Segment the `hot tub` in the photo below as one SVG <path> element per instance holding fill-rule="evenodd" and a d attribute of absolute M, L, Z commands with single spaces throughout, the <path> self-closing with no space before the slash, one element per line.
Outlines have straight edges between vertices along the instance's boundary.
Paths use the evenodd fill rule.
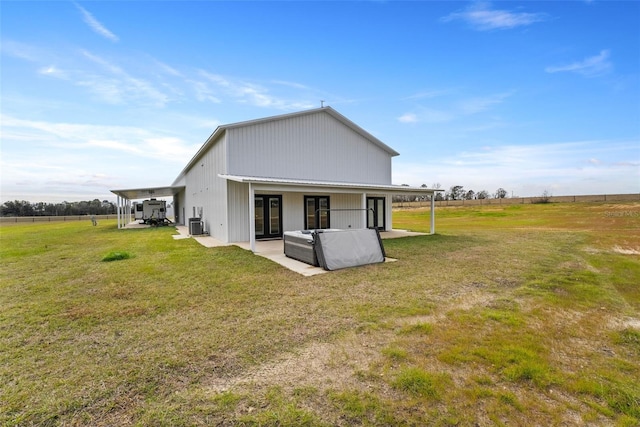
<path fill-rule="evenodd" d="M 302 231 L 290 231 L 284 232 L 284 252 L 286 256 L 314 266 L 319 266 L 313 245 L 314 237 L 311 231 L 304 230 Z"/>
<path fill-rule="evenodd" d="M 378 230 L 374 229 L 352 229 L 348 230 L 332 229 L 324 229 L 322 230 L 305 230 L 284 232 L 283 238 L 284 242 L 284 251 L 286 256 L 311 265 L 321 267 L 326 270 L 332 270 L 380 262 L 384 262 L 386 254 Z"/>
<path fill-rule="evenodd" d="M 314 246 L 315 237 L 315 233 L 322 233 L 340 231 L 337 229 L 325 229 L 321 230 L 310 230 L 288 231 L 283 233 L 284 247 L 284 252 L 287 257 L 315 266 L 320 266 L 316 254 Z"/>

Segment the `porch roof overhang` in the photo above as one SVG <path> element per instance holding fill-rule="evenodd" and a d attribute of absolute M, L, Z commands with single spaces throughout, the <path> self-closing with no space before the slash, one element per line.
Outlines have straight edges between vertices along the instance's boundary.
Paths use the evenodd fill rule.
<path fill-rule="evenodd" d="M 363 195 L 363 212 L 366 212 L 364 201 L 365 194 L 376 194 L 417 195 L 421 194 L 433 196 L 436 192 L 443 191 L 439 189 L 430 189 L 422 187 L 416 187 L 392 185 L 340 182 L 330 181 L 320 181 L 264 177 L 218 174 L 219 178 L 231 181 L 248 184 L 249 190 L 249 196 L 248 200 L 250 248 L 254 253 L 256 249 L 255 223 L 253 219 L 255 215 L 254 199 L 256 192 L 268 191 L 281 192 L 319 192 L 342 193 L 358 193 Z M 431 234 L 435 233 L 435 222 L 434 203 L 435 197 L 431 197 Z"/>
<path fill-rule="evenodd" d="M 318 181 L 310 180 L 247 176 L 220 174 L 217 177 L 231 181 L 250 184 L 254 185 L 255 189 L 281 190 L 299 192 L 313 190 L 317 191 L 348 192 L 352 193 L 357 192 L 379 193 L 405 195 L 416 195 L 421 194 L 428 195 L 432 195 L 436 192 L 445 191 L 440 189 L 432 189 L 421 187 L 415 187 L 396 185 L 372 184 L 329 181 Z"/>
<path fill-rule="evenodd" d="M 112 190 L 110 191 L 123 199 L 130 200 L 163 197 L 170 197 L 175 195 L 186 187 L 184 186 L 169 186 L 165 187 L 147 187 L 130 189 Z"/>

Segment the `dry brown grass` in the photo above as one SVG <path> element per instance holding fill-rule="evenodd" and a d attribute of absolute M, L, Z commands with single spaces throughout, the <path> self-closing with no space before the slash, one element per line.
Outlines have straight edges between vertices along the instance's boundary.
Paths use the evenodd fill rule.
<path fill-rule="evenodd" d="M 537 206 L 438 209 L 438 235 L 384 241 L 386 251 L 399 261 L 304 278 L 238 248 L 204 248 L 190 240 L 173 240 L 169 229 L 122 231 L 109 224 L 82 228 L 80 224 L 53 224 L 3 227 L 0 306 L 0 422 L 4 425 L 335 425 L 635 425 L 640 418 L 640 328 L 640 260 L 637 254 L 616 252 L 615 247 L 640 249 L 640 216 L 609 214 L 613 212 L 640 212 L 638 203 L 619 205 L 593 204 L 541 205 Z M 404 211 L 395 215 L 395 227 L 419 230 L 428 227 L 427 211 Z M 106 263 L 99 260 L 110 251 L 131 252 L 132 258 Z"/>

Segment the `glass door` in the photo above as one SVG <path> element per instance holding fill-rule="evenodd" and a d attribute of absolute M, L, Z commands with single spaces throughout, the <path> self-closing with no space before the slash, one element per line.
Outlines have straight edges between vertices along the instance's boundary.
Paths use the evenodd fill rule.
<path fill-rule="evenodd" d="M 282 197 L 279 195 L 255 195 L 255 227 L 256 239 L 282 238 Z"/>
<path fill-rule="evenodd" d="M 372 228 L 377 227 L 378 230 L 385 230 L 385 197 L 367 197 L 367 227 Z"/>
<path fill-rule="evenodd" d="M 330 228 L 329 196 L 304 196 L 305 208 L 305 229 L 309 230 L 318 229 L 326 229 Z"/>

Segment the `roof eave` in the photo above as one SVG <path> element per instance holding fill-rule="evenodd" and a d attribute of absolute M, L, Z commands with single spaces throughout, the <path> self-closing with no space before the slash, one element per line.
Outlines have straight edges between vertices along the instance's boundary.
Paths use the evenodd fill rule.
<path fill-rule="evenodd" d="M 359 183 L 320 181 L 309 181 L 258 177 L 218 174 L 219 178 L 241 183 L 265 185 L 276 185 L 294 187 L 323 187 L 360 190 L 367 190 L 401 194 L 432 194 L 445 190 L 437 189 L 431 189 L 423 187 L 412 187 L 401 185 L 382 185 Z"/>

